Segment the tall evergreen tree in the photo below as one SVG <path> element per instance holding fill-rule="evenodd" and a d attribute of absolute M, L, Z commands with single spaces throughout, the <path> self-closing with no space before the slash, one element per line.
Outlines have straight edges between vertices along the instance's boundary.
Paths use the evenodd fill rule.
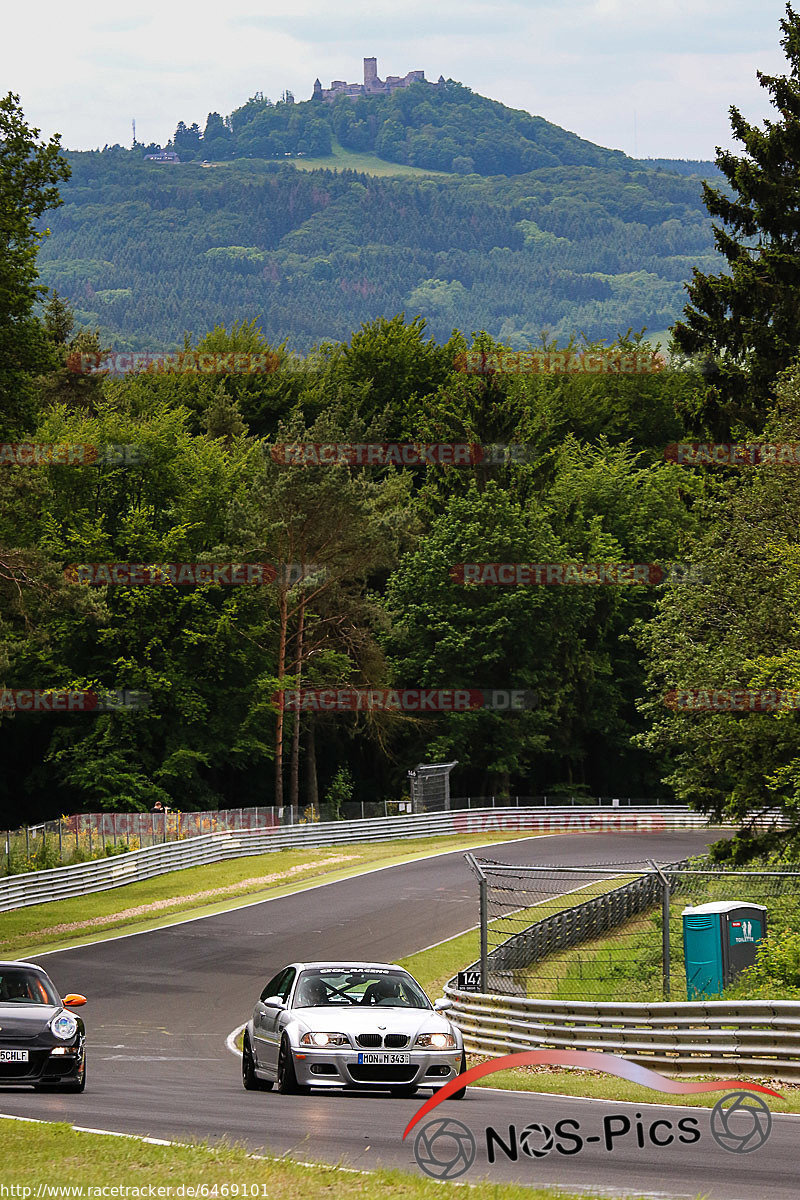
<path fill-rule="evenodd" d="M 759 82 L 768 92 L 780 119 L 765 122 L 763 130 L 747 122 L 734 105 L 730 109 L 732 131 L 745 150 L 743 157 L 718 149 L 716 161 L 730 188 L 714 188 L 704 183 L 704 200 L 709 213 L 723 223 L 714 225 L 715 243 L 728 264 L 727 272 L 709 276 L 695 269 L 687 288 L 691 301 L 674 330 L 675 341 L 683 352 L 704 357 L 710 368 L 706 392 L 693 418 L 713 436 L 723 437 L 761 428 L 777 376 L 800 350 L 800 19 L 788 3 L 780 40 L 790 67 L 788 76 L 771 76 L 757 71 Z"/>
<path fill-rule="evenodd" d="M 37 223 L 45 212 L 61 203 L 57 184 L 70 176 L 70 168 L 60 152 L 60 140 L 58 134 L 45 143 L 38 142 L 39 130 L 28 126 L 16 95 L 9 93 L 0 100 L 0 437 L 22 431 L 31 421 L 30 375 L 48 364 L 47 340 L 42 325 L 33 315 L 34 305 L 45 290 L 38 282 L 36 259 L 40 243 L 49 231 L 40 231 Z"/>

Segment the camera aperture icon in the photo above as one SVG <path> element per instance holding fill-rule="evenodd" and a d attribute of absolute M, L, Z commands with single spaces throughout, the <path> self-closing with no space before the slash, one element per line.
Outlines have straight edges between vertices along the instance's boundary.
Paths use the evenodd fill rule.
<path fill-rule="evenodd" d="M 527 1156 L 534 1158 L 541 1158 L 547 1156 L 553 1147 L 554 1143 L 554 1136 L 552 1131 L 548 1126 L 538 1123 L 531 1123 L 522 1130 L 519 1137 L 520 1147 Z"/>
<path fill-rule="evenodd" d="M 714 1139 L 723 1149 L 735 1153 L 750 1153 L 762 1147 L 769 1138 L 772 1127 L 772 1114 L 765 1102 L 759 1097 L 750 1092 L 738 1091 L 722 1097 L 713 1108 L 711 1116 L 711 1132 Z"/>
<path fill-rule="evenodd" d="M 472 1167 L 476 1153 L 476 1141 L 468 1127 L 453 1118 L 440 1118 L 428 1122 L 419 1130 L 414 1143 L 414 1157 L 422 1170 L 434 1179 L 446 1180 L 458 1178 Z"/>

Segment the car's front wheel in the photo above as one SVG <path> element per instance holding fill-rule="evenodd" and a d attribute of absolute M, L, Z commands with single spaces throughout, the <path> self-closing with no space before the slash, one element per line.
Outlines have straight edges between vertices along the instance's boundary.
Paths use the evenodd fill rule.
<path fill-rule="evenodd" d="M 86 1054 L 84 1053 L 81 1065 L 73 1079 L 61 1082 L 48 1083 L 46 1082 L 33 1085 L 36 1091 L 50 1091 L 74 1093 L 81 1093 L 85 1091 L 86 1083 Z"/>
<path fill-rule="evenodd" d="M 78 1093 L 85 1091 L 87 1070 L 86 1061 L 86 1055 L 84 1051 L 82 1062 L 76 1080 L 64 1085 L 65 1090 Z"/>
<path fill-rule="evenodd" d="M 297 1081 L 294 1064 L 288 1037 L 284 1034 L 281 1040 L 277 1068 L 277 1088 L 280 1093 L 287 1094 L 308 1093 L 310 1089 L 299 1085 Z"/>
<path fill-rule="evenodd" d="M 273 1085 L 271 1081 L 264 1081 L 257 1076 L 255 1069 L 255 1064 L 252 1049 L 248 1038 L 246 1035 L 243 1041 L 242 1058 L 242 1077 L 243 1085 L 246 1090 L 270 1090 Z"/>

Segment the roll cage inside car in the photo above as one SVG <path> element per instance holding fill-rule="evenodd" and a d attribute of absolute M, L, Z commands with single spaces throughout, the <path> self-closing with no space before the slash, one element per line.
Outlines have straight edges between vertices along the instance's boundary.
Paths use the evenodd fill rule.
<path fill-rule="evenodd" d="M 405 971 L 363 967 L 346 968 L 326 967 L 307 967 L 300 970 L 290 966 L 268 982 L 261 995 L 262 1002 L 270 997 L 278 997 L 286 1007 L 304 1007 L 370 1005 L 381 1004 L 386 1006 L 430 1010 L 432 1005 L 415 981 Z"/>

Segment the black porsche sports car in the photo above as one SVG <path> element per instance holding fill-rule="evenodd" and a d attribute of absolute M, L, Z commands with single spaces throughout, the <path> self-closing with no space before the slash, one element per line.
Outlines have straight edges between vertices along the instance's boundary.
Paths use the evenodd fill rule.
<path fill-rule="evenodd" d="M 85 1028 L 82 1020 L 69 1012 L 66 1008 L 86 1004 L 85 997 L 71 993 L 62 1000 L 45 971 L 38 965 L 22 961 L 0 962 L 0 1085 L 32 1084 L 34 1088 L 79 1092 L 84 1090 L 86 1082 Z"/>

